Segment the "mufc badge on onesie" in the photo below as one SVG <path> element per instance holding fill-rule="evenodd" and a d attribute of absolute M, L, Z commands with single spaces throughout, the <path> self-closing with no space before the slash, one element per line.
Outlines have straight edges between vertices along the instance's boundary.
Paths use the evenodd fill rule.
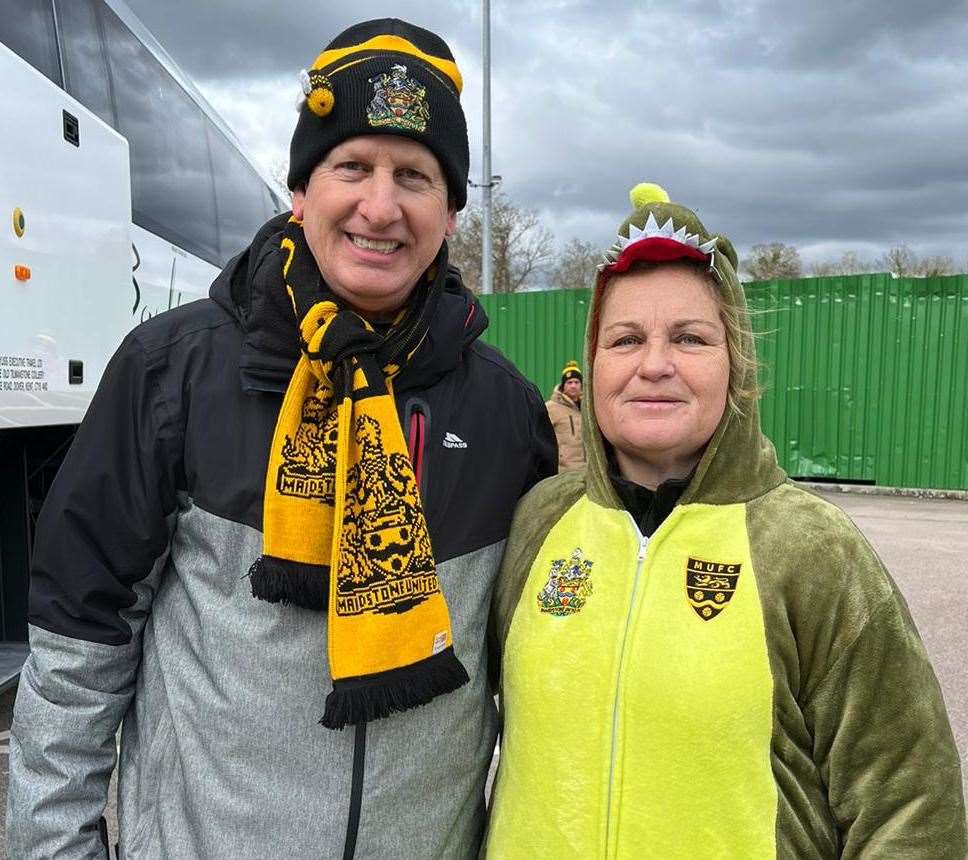
<path fill-rule="evenodd" d="M 736 590 L 741 568 L 740 564 L 713 562 L 688 557 L 686 576 L 686 592 L 690 604 L 698 616 L 705 621 L 711 620 L 721 613 L 732 598 Z"/>

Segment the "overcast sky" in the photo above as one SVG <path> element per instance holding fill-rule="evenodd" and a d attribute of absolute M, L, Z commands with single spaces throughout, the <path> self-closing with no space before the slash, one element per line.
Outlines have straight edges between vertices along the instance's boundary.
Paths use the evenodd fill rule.
<path fill-rule="evenodd" d="M 813 5 L 791 0 L 683 0 L 574 2 L 570 0 L 492 0 L 492 172 L 504 176 L 503 189 L 516 204 L 537 210 L 562 244 L 574 236 L 606 247 L 629 208 L 627 190 L 638 181 L 660 182 L 675 200 L 696 209 L 708 228 L 731 236 L 741 255 L 754 243 L 778 241 L 796 245 L 806 263 L 837 257 L 849 249 L 868 259 L 901 242 L 918 254 L 949 254 L 962 272 L 968 261 L 968 3 L 951 0 L 819 0 Z M 480 181 L 481 125 L 480 4 L 474 0 L 425 0 L 421 4 L 364 0 L 165 0 L 127 0 L 130 6 L 230 124 L 248 149 L 264 166 L 285 158 L 296 118 L 297 76 L 333 36 L 356 21 L 388 16 L 402 17 L 441 34 L 452 48 L 464 76 L 473 180 Z"/>

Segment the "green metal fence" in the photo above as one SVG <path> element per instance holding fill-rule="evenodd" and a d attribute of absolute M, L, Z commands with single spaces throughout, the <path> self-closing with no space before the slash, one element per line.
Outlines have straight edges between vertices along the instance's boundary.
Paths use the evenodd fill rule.
<path fill-rule="evenodd" d="M 910 487 L 968 489 L 968 276 L 904 279 L 879 274 L 753 283 L 746 287 L 757 333 L 766 389 L 761 406 L 763 429 L 774 442 L 781 464 L 791 475 Z M 510 357 L 547 397 L 557 380 L 567 358 L 580 358 L 590 294 L 587 289 L 481 297 L 492 324 L 484 337 Z"/>

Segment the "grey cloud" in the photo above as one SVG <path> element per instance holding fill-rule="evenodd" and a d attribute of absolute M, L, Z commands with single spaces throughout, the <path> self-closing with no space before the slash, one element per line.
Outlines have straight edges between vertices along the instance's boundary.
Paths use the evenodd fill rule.
<path fill-rule="evenodd" d="M 834 6 L 824 3 L 800 4 L 791 2 L 763 2 L 757 5 L 757 16 L 767 39 L 781 59 L 796 67 L 814 67 L 820 60 L 828 68 L 852 65 L 874 52 L 894 52 L 914 58 L 923 56 L 921 50 L 929 45 L 933 51 L 948 44 L 953 48 L 959 40 L 947 41 L 958 31 L 965 32 L 965 5 L 957 0 L 920 0 L 916 3 L 886 3 L 881 0 L 856 0 Z"/>
<path fill-rule="evenodd" d="M 628 208 L 627 189 L 638 180 L 659 181 L 677 199 L 696 208 L 710 227 L 727 233 L 741 249 L 773 239 L 815 249 L 883 248 L 902 240 L 920 253 L 949 253 L 962 264 L 968 252 L 968 161 L 963 150 L 968 134 L 968 64 L 963 55 L 968 29 L 963 3 L 938 0 L 904 4 L 869 1 L 804 4 L 792 0 L 634 1 L 522 0 L 493 6 L 493 170 L 505 177 L 504 191 L 520 205 L 539 210 L 564 244 L 572 235 L 605 245 Z M 223 92 L 272 90 L 255 82 L 285 77 L 309 62 L 331 36 L 355 21 L 388 13 L 385 2 L 332 3 L 307 22 L 307 4 L 289 0 L 273 3 L 128 0 L 189 74 Z M 416 16 L 400 13 L 442 34 L 453 47 L 466 76 L 464 104 L 471 132 L 472 174 L 477 181 L 480 168 L 480 25 L 478 0 L 430 0 Z M 267 129 L 252 148 L 285 150 L 289 130 Z M 259 118 L 240 122 L 257 134 Z"/>
<path fill-rule="evenodd" d="M 206 79 L 241 78 L 275 74 L 290 68 L 294 74 L 311 63 L 328 41 L 350 25 L 366 20 L 391 16 L 403 18 L 432 29 L 448 39 L 471 34 L 471 44 L 478 44 L 479 18 L 471 20 L 479 4 L 472 1 L 458 3 L 436 0 L 422 3 L 419 12 L 403 5 L 396 11 L 388 13 L 388 3 L 365 0 L 320 3 L 291 0 L 233 0 L 229 2 L 199 2 L 195 0 L 126 0 L 133 11 L 162 43 L 176 52 L 179 63 L 194 77 Z"/>

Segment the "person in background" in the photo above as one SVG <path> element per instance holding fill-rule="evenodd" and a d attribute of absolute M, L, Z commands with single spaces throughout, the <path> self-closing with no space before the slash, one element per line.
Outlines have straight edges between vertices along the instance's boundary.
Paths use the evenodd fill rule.
<path fill-rule="evenodd" d="M 903 598 L 872 548 L 843 512 L 788 480 L 760 429 L 755 343 L 733 245 L 654 185 L 633 189 L 633 207 L 597 278 L 587 331 L 586 468 L 539 483 L 518 506 L 496 591 L 495 630 L 501 652 L 501 701 L 505 720 L 485 853 L 492 858 L 903 858 L 964 858 L 968 849 L 960 761 L 937 679 Z"/>
<path fill-rule="evenodd" d="M 120 723 L 119 804 L 120 856 L 156 860 L 370 857 L 476 857 L 483 831 L 485 782 L 498 726 L 484 647 L 490 597 L 515 503 L 531 485 L 554 472 L 554 439 L 540 395 L 501 355 L 478 339 L 488 322 L 481 306 L 448 263 L 447 239 L 465 202 L 469 156 L 459 68 L 442 38 L 395 18 L 358 23 L 332 40 L 301 78 L 304 96 L 289 155 L 293 211 L 269 221 L 217 278 L 208 297 L 155 317 L 129 334 L 111 362 L 39 516 L 29 606 L 31 653 L 22 673 L 11 733 L 7 832 L 9 857 L 20 859 L 108 857 L 103 821 Z"/>
<path fill-rule="evenodd" d="M 582 373 L 577 363 L 573 360 L 568 362 L 562 370 L 560 384 L 555 387 L 551 397 L 545 404 L 557 439 L 559 471 L 581 468 L 586 462 L 584 445 L 582 435 Z"/>

